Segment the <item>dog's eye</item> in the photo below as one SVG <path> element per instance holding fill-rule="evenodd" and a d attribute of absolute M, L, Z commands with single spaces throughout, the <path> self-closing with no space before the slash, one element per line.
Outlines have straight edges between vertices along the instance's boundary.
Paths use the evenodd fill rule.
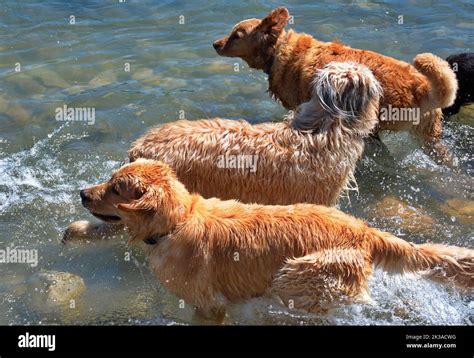
<path fill-rule="evenodd" d="M 111 188 L 112 193 L 118 196 L 120 196 L 120 194 L 117 189 L 116 186 L 112 186 L 112 190 Z"/>
<path fill-rule="evenodd" d="M 237 33 L 232 34 L 229 39 L 230 40 L 232 41 L 238 39 L 242 37 L 241 33 L 237 32 Z"/>

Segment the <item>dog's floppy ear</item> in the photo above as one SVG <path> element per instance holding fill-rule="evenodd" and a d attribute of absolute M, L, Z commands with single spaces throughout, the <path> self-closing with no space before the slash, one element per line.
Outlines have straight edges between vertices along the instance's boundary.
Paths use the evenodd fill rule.
<path fill-rule="evenodd" d="M 282 32 L 287 23 L 289 19 L 289 13 L 287 8 L 283 7 L 278 7 L 270 12 L 262 21 L 258 27 L 258 29 L 267 33 L 272 33 L 278 35 Z"/>
<path fill-rule="evenodd" d="M 115 206 L 120 210 L 127 212 L 147 211 L 156 210 L 159 199 L 159 193 L 153 188 L 148 188 L 146 192 L 139 198 L 128 203 L 120 203 Z"/>
<path fill-rule="evenodd" d="M 127 212 L 145 211 L 150 209 L 146 209 L 140 205 L 137 204 L 138 199 L 133 202 L 129 203 L 118 203 L 116 207 L 120 210 Z"/>

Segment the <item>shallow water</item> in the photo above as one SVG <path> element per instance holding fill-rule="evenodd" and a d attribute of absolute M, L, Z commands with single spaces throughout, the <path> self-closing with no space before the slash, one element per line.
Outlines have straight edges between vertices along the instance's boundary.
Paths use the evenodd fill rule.
<path fill-rule="evenodd" d="M 239 19 L 262 16 L 280 2 L 202 1 L 59 1 L 21 2 L 5 0 L 0 9 L 0 250 L 8 246 L 39 250 L 38 267 L 21 264 L 0 264 L 0 324 L 78 323 L 83 324 L 180 324 L 197 323 L 189 307 L 180 308 L 178 299 L 160 287 L 147 268 L 144 258 L 137 250 L 127 247 L 125 237 L 97 243 L 79 243 L 63 246 L 59 241 L 66 225 L 76 219 L 92 219 L 80 205 L 78 189 L 108 178 L 112 170 L 120 166 L 130 142 L 154 125 L 174 120 L 181 114 L 190 119 L 219 117 L 244 118 L 252 122 L 281 119 L 286 111 L 268 97 L 266 77 L 262 72 L 252 71 L 241 60 L 218 57 L 211 46 L 214 39 L 226 34 Z M 339 204 L 341 208 L 383 229 L 415 242 L 433 241 L 473 247 L 473 183 L 474 105 L 446 122 L 444 137 L 459 160 L 459 168 L 455 170 L 437 165 L 419 150 L 417 144 L 406 134 L 385 134 L 383 138 L 389 152 L 371 144 L 357 170 L 359 193 L 353 192 Z M 295 19 L 294 29 L 310 33 L 323 40 L 338 38 L 354 47 L 366 48 L 409 61 L 418 53 L 428 51 L 444 57 L 453 53 L 473 51 L 473 2 L 393 1 L 371 3 L 365 1 L 323 2 L 286 1 Z M 389 277 L 378 271 L 371 282 L 373 304 L 339 308 L 325 317 L 286 310 L 276 300 L 262 298 L 231 306 L 227 324 L 471 324 L 474 320 L 474 302 L 472 293 L 463 293 L 412 277 Z M 42 270 L 66 271 L 82 276 L 87 288 L 74 309 L 44 304 L 44 293 L 30 284 L 31 276 Z M 55 120 L 55 108 L 64 106 L 95 107 L 96 120 L 93 126 L 83 122 L 59 122 Z M 404 16 L 404 24 L 397 24 L 399 14 Z M 17 62 L 22 67 L 20 72 L 14 71 Z M 186 24 L 177 24 L 182 14 Z M 126 62 L 130 64 L 130 72 L 124 71 Z M 239 72 L 234 71 L 234 63 L 239 63 Z M 69 23 L 72 14 L 77 23 Z"/>

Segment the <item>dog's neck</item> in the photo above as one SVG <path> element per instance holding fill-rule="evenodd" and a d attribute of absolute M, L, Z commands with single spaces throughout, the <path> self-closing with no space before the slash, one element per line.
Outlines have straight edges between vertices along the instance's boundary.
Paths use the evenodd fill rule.
<path fill-rule="evenodd" d="M 274 53 L 273 55 L 271 55 L 269 59 L 266 61 L 263 70 L 266 75 L 271 76 L 271 71 L 274 61 L 275 57 Z"/>
<path fill-rule="evenodd" d="M 257 54 L 253 54 L 249 56 L 245 56 L 241 57 L 249 66 L 251 68 L 259 70 L 263 70 L 266 74 L 270 75 L 271 73 L 273 64 L 275 60 L 275 56 L 279 42 L 286 38 L 286 34 L 287 33 L 283 32 L 277 37 L 270 38 L 266 44 L 262 46 Z"/>
<path fill-rule="evenodd" d="M 184 208 L 183 213 L 177 221 L 172 223 L 172 224 L 168 229 L 163 232 L 153 232 L 146 234 L 136 235 L 131 241 L 142 241 L 148 245 L 157 245 L 165 239 L 173 236 L 173 235 L 180 226 L 193 215 L 197 203 L 202 197 L 198 195 L 191 195 L 182 203 Z"/>
<path fill-rule="evenodd" d="M 270 46 L 266 53 L 265 52 L 263 56 L 262 54 L 263 60 L 263 70 L 270 78 L 272 74 L 272 69 L 279 47 L 287 42 L 288 38 L 290 32 L 283 31 L 278 37 L 276 40 L 274 45 Z"/>
<path fill-rule="evenodd" d="M 148 237 L 143 240 L 144 243 L 148 245 L 154 245 L 158 244 L 165 239 L 170 237 L 172 234 L 170 233 L 168 234 L 156 234 Z"/>

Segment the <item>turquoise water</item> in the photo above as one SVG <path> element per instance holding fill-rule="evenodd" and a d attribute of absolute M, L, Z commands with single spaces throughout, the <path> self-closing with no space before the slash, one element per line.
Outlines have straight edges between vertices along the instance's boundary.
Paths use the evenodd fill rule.
<path fill-rule="evenodd" d="M 0 249 L 13 246 L 39 250 L 39 265 L 35 267 L 19 264 L 0 264 L 0 324 L 76 323 L 81 324 L 198 324 L 190 308 L 180 308 L 176 297 L 162 289 L 148 270 L 141 252 L 126 246 L 124 237 L 109 241 L 76 243 L 64 247 L 59 241 L 65 226 L 76 219 L 92 219 L 80 205 L 78 189 L 108 178 L 124 159 L 130 142 L 157 124 L 172 121 L 182 115 L 189 119 L 218 117 L 242 118 L 255 122 L 281 119 L 286 111 L 268 97 L 265 73 L 251 70 L 241 60 L 218 57 L 211 42 L 227 33 L 237 21 L 251 17 L 260 17 L 282 3 L 273 1 L 124 1 L 3 1 L 0 11 Z M 457 170 L 439 166 L 419 150 L 417 144 L 406 134 L 383 134 L 388 151 L 371 144 L 357 170 L 358 191 L 341 200 L 340 208 L 373 224 L 415 242 L 435 241 L 473 247 L 473 180 L 474 106 L 469 106 L 445 123 L 444 138 L 460 162 Z M 368 48 L 409 62 L 417 53 L 429 51 L 443 57 L 455 53 L 473 51 L 474 2 L 403 1 L 371 2 L 361 1 L 325 2 L 286 1 L 295 18 L 294 29 L 312 34 L 323 41 L 338 38 L 354 47 Z M 412 277 L 389 278 L 378 271 L 371 283 L 373 304 L 342 307 L 326 317 L 290 312 L 275 301 L 262 298 L 231 306 L 227 324 L 471 324 L 474 320 L 474 302 L 472 293 L 463 293 Z M 75 308 L 45 304 L 43 291 L 30 283 L 33 276 L 43 270 L 66 271 L 82 277 L 86 287 Z M 55 110 L 65 105 L 72 107 L 95 107 L 95 123 L 55 121 Z M 403 24 L 398 24 L 399 15 L 403 15 Z"/>

